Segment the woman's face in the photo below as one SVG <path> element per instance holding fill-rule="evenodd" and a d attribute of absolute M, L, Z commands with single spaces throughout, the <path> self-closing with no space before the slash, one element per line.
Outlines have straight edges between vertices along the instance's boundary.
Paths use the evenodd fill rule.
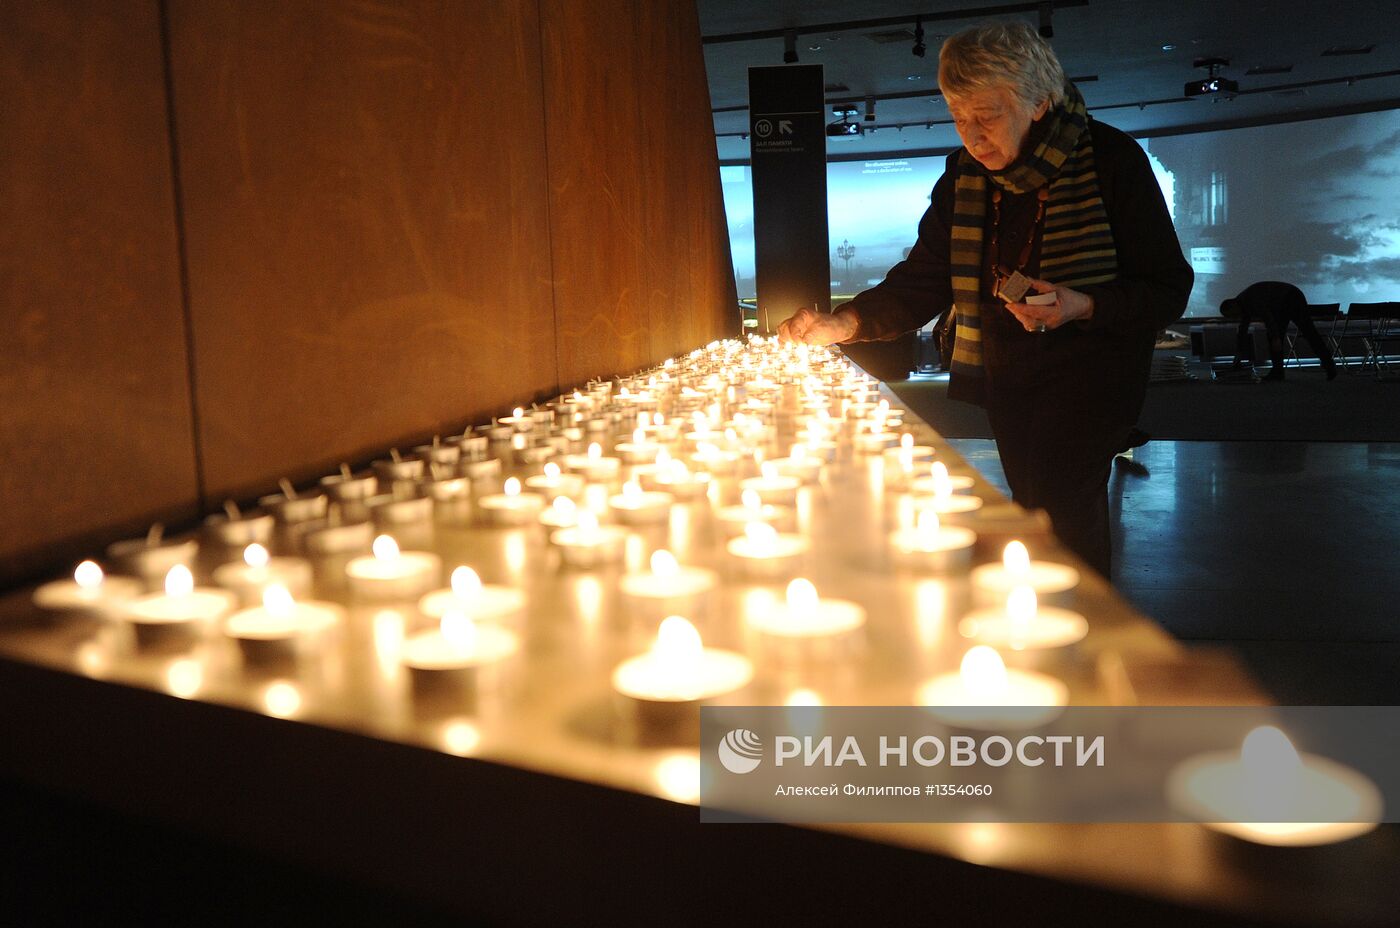
<path fill-rule="evenodd" d="M 1002 171 L 1018 158 L 1027 139 L 1032 122 L 1045 114 L 1049 101 L 1044 101 L 1035 109 L 1027 109 L 1007 86 L 999 86 L 958 96 L 946 95 L 946 101 L 957 131 L 964 145 L 976 160 L 990 171 Z"/>

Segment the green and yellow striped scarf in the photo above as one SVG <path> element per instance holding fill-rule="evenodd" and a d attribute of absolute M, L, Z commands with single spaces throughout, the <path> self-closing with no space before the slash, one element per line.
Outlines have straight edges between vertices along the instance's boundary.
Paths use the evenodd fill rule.
<path fill-rule="evenodd" d="M 1025 195 L 1049 184 L 1038 276 L 1051 282 L 1072 287 L 1111 281 L 1117 277 L 1117 256 L 1112 234 L 1100 192 L 1084 99 L 1072 82 L 1066 82 L 1063 101 L 1051 110 L 1040 142 L 1003 172 L 988 172 L 963 148 L 958 161 L 951 247 L 951 280 L 957 324 L 951 371 L 962 376 L 982 377 L 981 322 L 984 313 L 1006 312 L 998 300 L 982 298 L 982 280 L 984 231 L 988 208 L 988 180 L 1009 193 Z"/>

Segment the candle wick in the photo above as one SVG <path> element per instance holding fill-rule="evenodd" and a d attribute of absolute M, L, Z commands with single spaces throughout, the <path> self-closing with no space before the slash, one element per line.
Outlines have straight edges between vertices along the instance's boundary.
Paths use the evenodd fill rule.
<path fill-rule="evenodd" d="M 290 499 L 296 499 L 296 493 L 292 483 L 284 477 L 279 480 L 279 486 L 285 498 Z"/>
<path fill-rule="evenodd" d="M 241 519 L 241 513 L 236 503 L 232 500 L 226 500 L 223 505 L 224 511 L 229 520 L 235 521 Z"/>
<path fill-rule="evenodd" d="M 432 447 L 435 449 L 439 448 L 441 444 L 441 435 L 434 435 L 432 441 Z"/>
<path fill-rule="evenodd" d="M 396 464 L 401 463 L 402 459 L 400 454 L 397 448 L 392 448 L 390 452 L 391 461 Z"/>
<path fill-rule="evenodd" d="M 348 480 L 352 478 L 352 471 L 348 463 L 342 463 L 340 466 L 340 472 L 343 479 Z"/>
<path fill-rule="evenodd" d="M 148 531 L 147 540 L 147 545 L 153 547 L 159 544 L 163 536 L 164 528 L 162 523 L 157 522 L 151 525 Z"/>

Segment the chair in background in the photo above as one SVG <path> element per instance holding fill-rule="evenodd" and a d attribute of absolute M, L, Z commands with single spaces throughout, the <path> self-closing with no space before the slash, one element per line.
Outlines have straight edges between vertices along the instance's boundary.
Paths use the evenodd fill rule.
<path fill-rule="evenodd" d="M 1345 324 L 1340 302 L 1325 304 L 1308 304 L 1309 316 L 1323 341 L 1335 359 L 1339 354 L 1339 340 L 1337 333 L 1340 326 Z M 1295 366 L 1302 366 L 1297 349 L 1297 344 L 1300 334 L 1296 326 L 1290 324 L 1286 333 L 1287 354 L 1293 361 Z"/>
<path fill-rule="evenodd" d="M 1352 302 L 1348 308 L 1340 341 L 1345 345 L 1347 339 L 1359 339 L 1363 350 L 1361 370 L 1374 369 L 1380 376 L 1382 365 L 1390 365 L 1389 359 L 1384 359 L 1381 352 L 1388 342 L 1400 338 L 1400 331 L 1396 328 L 1400 323 L 1400 302 Z"/>

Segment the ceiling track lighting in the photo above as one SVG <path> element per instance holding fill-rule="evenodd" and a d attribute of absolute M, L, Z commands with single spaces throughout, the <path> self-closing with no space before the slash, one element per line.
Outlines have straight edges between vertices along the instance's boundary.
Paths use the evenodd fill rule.
<path fill-rule="evenodd" d="M 796 49 L 797 31 L 794 29 L 788 29 L 784 35 L 784 47 L 783 62 L 786 64 L 793 64 L 799 61 L 798 54 Z"/>
<path fill-rule="evenodd" d="M 912 50 L 912 54 L 917 57 L 922 58 L 926 55 L 926 46 L 924 40 L 925 33 L 922 26 L 921 17 L 915 19 L 914 38 L 914 44 Z"/>
<path fill-rule="evenodd" d="M 1052 20 L 1053 12 L 1053 4 L 1050 2 L 1045 2 L 1040 4 L 1038 12 L 1039 14 L 1039 27 L 1038 31 L 1040 36 L 1048 40 L 1053 38 L 1054 32 Z"/>

